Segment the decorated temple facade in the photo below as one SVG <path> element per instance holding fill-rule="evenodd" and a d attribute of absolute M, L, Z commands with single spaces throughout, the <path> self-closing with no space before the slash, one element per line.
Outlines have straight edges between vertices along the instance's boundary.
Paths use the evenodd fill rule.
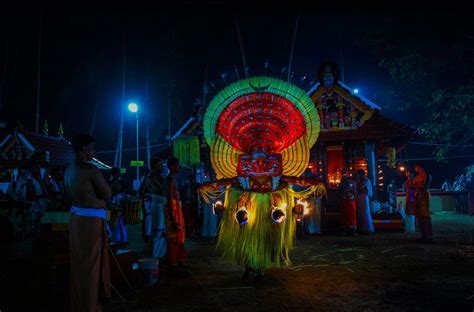
<path fill-rule="evenodd" d="M 414 133 L 414 129 L 383 116 L 380 107 L 368 99 L 358 94 L 351 88 L 339 80 L 337 65 L 325 62 L 321 67 L 319 73 L 319 82 L 308 91 L 320 117 L 320 133 L 317 143 L 311 150 L 311 157 L 309 165 L 309 172 L 315 177 L 325 182 L 328 192 L 325 212 L 338 214 L 336 192 L 344 172 L 354 175 L 358 169 L 363 169 L 372 183 L 374 194 L 372 200 L 380 200 L 381 195 L 378 191 L 386 189 L 384 179 L 387 170 L 391 170 L 393 166 L 390 160 L 396 152 L 403 148 L 408 140 Z"/>

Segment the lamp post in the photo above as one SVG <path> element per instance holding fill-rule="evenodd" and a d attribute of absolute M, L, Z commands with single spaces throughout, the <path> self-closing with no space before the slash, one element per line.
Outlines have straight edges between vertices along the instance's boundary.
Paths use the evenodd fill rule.
<path fill-rule="evenodd" d="M 138 110 L 138 106 L 137 104 L 132 102 L 128 106 L 129 111 L 135 114 L 136 116 L 136 159 L 138 162 L 139 158 L 139 127 Z M 140 179 L 139 176 L 139 166 L 137 166 L 136 169 L 136 182 L 134 183 L 137 183 L 137 195 L 138 193 L 138 184 Z"/>

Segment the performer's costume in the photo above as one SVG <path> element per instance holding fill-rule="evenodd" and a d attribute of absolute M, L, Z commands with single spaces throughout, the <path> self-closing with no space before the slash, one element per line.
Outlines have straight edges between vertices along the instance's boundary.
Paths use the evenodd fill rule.
<path fill-rule="evenodd" d="M 296 216 L 291 210 L 296 209 L 298 215 L 307 214 L 307 203 L 303 202 L 295 203 L 296 199 L 301 200 L 311 195 L 322 196 L 325 191 L 322 183 L 313 179 L 300 177 L 307 167 L 311 148 L 315 143 L 319 133 L 319 115 L 311 100 L 304 91 L 293 85 L 281 80 L 267 77 L 256 77 L 237 81 L 229 85 L 216 95 L 207 108 L 203 122 L 205 139 L 210 146 L 210 158 L 217 175 L 217 181 L 203 184 L 200 188 L 201 194 L 206 201 L 210 202 L 220 197 L 218 186 L 227 186 L 224 205 L 225 209 L 219 231 L 218 246 L 224 256 L 252 268 L 260 268 L 289 263 L 288 253 L 293 246 Z M 311 187 L 301 192 L 292 190 L 291 183 Z"/>

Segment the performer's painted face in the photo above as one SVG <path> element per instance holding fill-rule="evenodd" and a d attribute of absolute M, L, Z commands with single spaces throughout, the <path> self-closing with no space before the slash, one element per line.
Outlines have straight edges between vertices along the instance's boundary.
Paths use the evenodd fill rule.
<path fill-rule="evenodd" d="M 256 153 L 240 155 L 238 162 L 238 176 L 248 183 L 241 186 L 245 189 L 257 192 L 268 192 L 277 188 L 279 179 L 282 173 L 282 159 L 280 154 L 268 154 L 264 152 L 254 152 Z"/>
<path fill-rule="evenodd" d="M 238 165 L 238 172 L 239 176 L 248 177 L 253 177 L 257 176 L 261 177 L 265 176 L 269 177 L 273 177 L 278 176 L 282 174 L 282 160 L 280 154 L 267 154 L 263 152 L 257 152 L 251 155 L 248 154 L 239 156 Z"/>

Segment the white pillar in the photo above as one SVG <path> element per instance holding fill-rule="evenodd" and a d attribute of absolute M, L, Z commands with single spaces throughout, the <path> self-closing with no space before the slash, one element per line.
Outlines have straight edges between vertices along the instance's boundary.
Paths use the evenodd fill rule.
<path fill-rule="evenodd" d="M 373 193 L 373 199 L 377 199 L 377 185 L 378 187 L 377 180 L 376 170 L 375 151 L 375 143 L 373 142 L 366 142 L 365 145 L 365 155 L 367 162 L 367 166 L 368 178 L 370 181 L 372 185 Z"/>

